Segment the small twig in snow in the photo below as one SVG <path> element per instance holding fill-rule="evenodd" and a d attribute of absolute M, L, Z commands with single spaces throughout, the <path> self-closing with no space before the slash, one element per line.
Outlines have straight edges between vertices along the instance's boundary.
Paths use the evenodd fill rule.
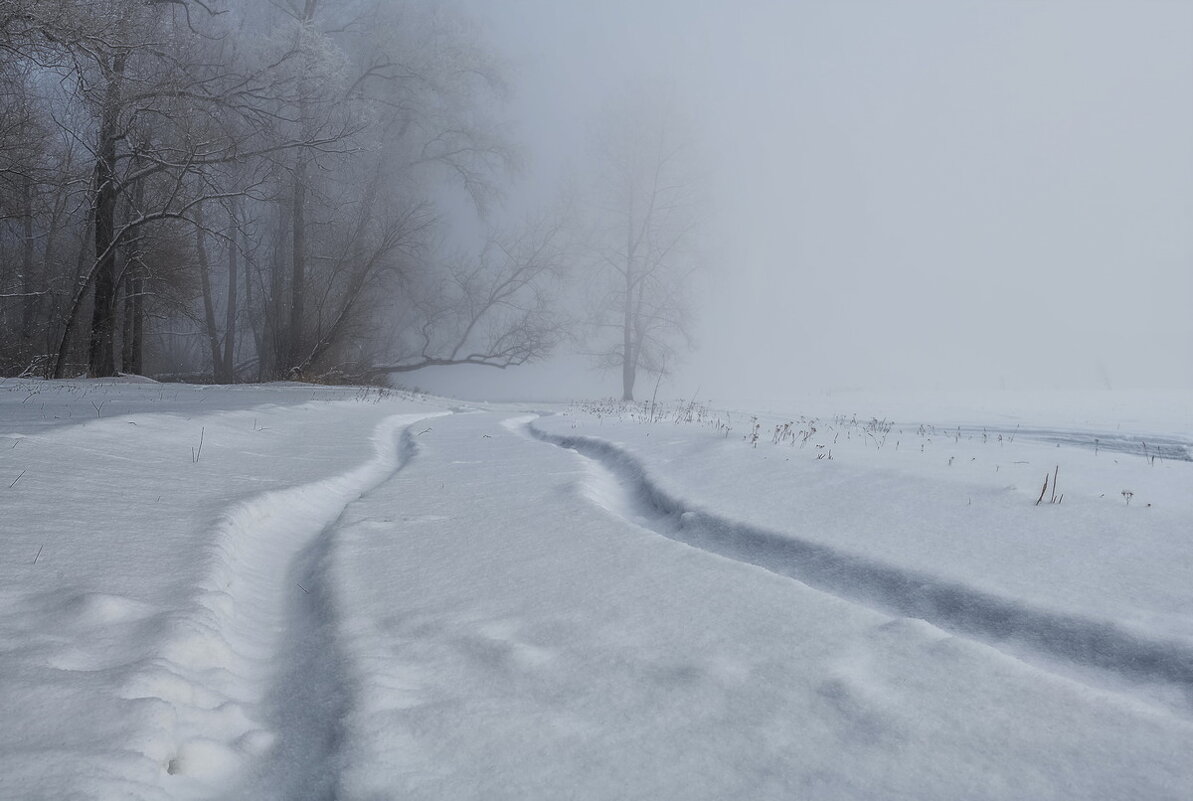
<path fill-rule="evenodd" d="M 23 475 L 27 472 L 27 468 L 22 470 L 20 474 L 14 480 L 9 486 L 10 489 L 15 486 L 15 485 Z"/>
<path fill-rule="evenodd" d="M 197 450 L 192 447 L 192 463 L 197 463 L 201 455 L 204 439 L 205 431 L 205 427 L 201 427 L 201 433 L 199 445 Z"/>

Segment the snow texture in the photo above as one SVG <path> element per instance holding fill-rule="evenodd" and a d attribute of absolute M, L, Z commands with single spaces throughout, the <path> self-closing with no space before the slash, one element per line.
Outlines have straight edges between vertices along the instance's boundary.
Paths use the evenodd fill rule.
<path fill-rule="evenodd" d="M 1170 683 L 1183 692 L 1193 692 L 1193 641 L 1161 638 L 1122 626 L 1111 620 L 1069 614 L 983 591 L 974 586 L 941 575 L 880 562 L 811 539 L 725 518 L 699 509 L 661 489 L 641 462 L 626 450 L 599 438 L 551 435 L 529 425 L 531 434 L 590 457 L 592 464 L 592 495 L 601 506 L 667 537 L 793 578 L 833 594 L 905 616 L 917 618 L 985 642 L 1000 643 L 1010 640 L 1053 657 L 1118 673 L 1143 682 Z M 1193 553 L 1184 541 L 1186 561 Z"/>
<path fill-rule="evenodd" d="M 1112 418 L 1067 425 L 1045 401 L 1017 398 L 1028 425 L 985 409 L 919 404 L 907 424 L 853 416 L 759 416 L 757 443 L 750 414 L 676 411 L 666 420 L 626 410 L 465 406 L 425 397 L 292 385 L 214 389 L 121 382 L 0 382 L 0 799 L 265 799 L 788 798 L 845 799 L 1186 799 L 1193 784 L 1193 566 L 1190 434 L 1179 413 L 1146 415 L 1122 432 Z M 1064 501 L 1035 505 L 1043 473 L 1056 470 Z"/>

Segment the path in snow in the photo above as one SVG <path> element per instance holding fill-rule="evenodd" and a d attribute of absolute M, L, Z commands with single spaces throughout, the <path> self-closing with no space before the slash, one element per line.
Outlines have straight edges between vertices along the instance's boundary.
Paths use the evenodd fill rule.
<path fill-rule="evenodd" d="M 13 596 L 0 618 L 0 712 L 24 723 L 2 739 L 23 738 L 31 748 L 70 744 L 78 756 L 52 780 L 35 778 L 39 760 L 1 753 L 0 798 L 112 797 L 150 799 L 225 797 L 229 786 L 248 778 L 242 798 L 333 798 L 336 727 L 348 704 L 335 639 L 334 604 L 323 575 L 337 519 L 348 505 L 393 476 L 410 450 L 399 446 L 399 436 L 409 424 L 443 412 L 388 415 L 382 407 L 345 403 L 297 407 L 272 407 L 254 411 L 224 413 L 194 420 L 155 415 L 101 420 L 21 438 L 21 462 L 30 466 L 25 496 L 13 493 L 6 511 L 29 523 L 5 532 L 4 546 L 37 552 L 13 576 L 43 575 L 51 589 L 0 588 Z M 37 492 L 54 472 L 73 490 L 50 511 Z M 192 427 L 206 436 L 206 449 L 195 459 L 176 446 L 179 439 L 186 448 Z M 269 469 L 260 479 L 278 488 L 255 494 L 243 470 Z M 27 505 L 48 518 L 21 515 Z"/>
<path fill-rule="evenodd" d="M 406 427 L 429 416 L 425 413 L 386 417 L 373 434 L 374 457 L 349 472 L 249 499 L 228 514 L 217 540 L 207 591 L 201 593 L 191 614 L 183 618 L 150 675 L 141 677 L 139 692 L 153 693 L 170 701 L 178 714 L 181 737 L 168 769 L 183 778 L 194 774 L 203 784 L 231 780 L 245 767 L 249 775 L 236 797 L 322 800 L 335 798 L 337 751 L 349 698 L 337 636 L 334 591 L 326 581 L 327 558 L 336 533 L 336 522 L 348 505 L 389 480 L 403 465 L 411 450 Z M 203 705 L 169 693 L 180 682 L 217 691 L 237 700 L 220 704 L 218 720 Z M 172 678 L 155 688 L 153 675 L 165 670 Z M 196 796 L 208 796 L 208 791 L 196 788 Z"/>
<path fill-rule="evenodd" d="M 270 557 L 286 557 L 285 546 L 271 554 L 242 533 L 271 525 L 288 526 L 301 537 L 319 531 L 310 507 L 286 508 L 286 490 L 349 474 L 373 451 L 369 437 L 380 421 L 396 412 L 440 411 L 418 400 L 366 398 L 363 392 L 288 387 L 202 391 L 119 386 L 89 382 L 46 383 L 40 394 L 0 392 L 0 472 L 12 474 L 5 480 L 0 525 L 0 721 L 0 798 L 47 799 L 85 797 L 153 800 L 209 795 L 239 763 L 252 763 L 268 750 L 271 738 L 258 707 L 272 669 L 269 639 L 254 640 L 259 593 L 270 577 Z M 307 402 L 314 393 L 329 402 Z"/>
<path fill-rule="evenodd" d="M 735 560 L 758 566 L 850 601 L 932 623 L 944 629 L 998 647 L 1046 666 L 1055 659 L 1106 672 L 1135 681 L 1170 685 L 1178 692 L 1180 711 L 1187 715 L 1193 702 L 1193 649 L 1184 643 L 1149 638 L 1107 621 L 1054 612 L 932 576 L 877 562 L 804 539 L 793 533 L 774 531 L 737 522 L 699 508 L 660 489 L 642 463 L 625 450 L 601 438 L 553 434 L 533 425 L 532 418 L 516 418 L 510 422 L 538 439 L 577 452 L 590 465 L 589 498 L 620 517 L 669 538 Z"/>
<path fill-rule="evenodd" d="M 1189 721 L 1039 670 L 973 640 L 951 636 L 937 627 L 842 599 L 762 568 L 653 535 L 592 503 L 602 490 L 580 456 L 512 432 L 496 414 L 445 417 L 418 440 L 419 455 L 392 480 L 349 508 L 337 528 L 329 575 L 344 604 L 338 620 L 353 698 L 344 725 L 339 793 L 342 799 L 685 799 L 1047 799 L 1140 797 L 1182 799 L 1193 769 L 1186 757 L 1193 735 Z"/>
<path fill-rule="evenodd" d="M 287 801 L 331 801 L 338 797 L 346 721 L 355 704 L 355 683 L 343 642 L 342 589 L 335 587 L 333 565 L 341 524 L 354 503 L 364 499 L 391 480 L 416 453 L 412 425 L 438 415 L 415 415 L 393 418 L 377 438 L 378 451 L 389 472 L 363 490 L 290 561 L 284 593 L 288 597 L 285 629 L 276 652 L 276 669 L 264 702 L 267 720 L 277 736 L 276 744 L 233 797 L 254 801 L 277 798 Z M 395 426 L 401 426 L 400 437 L 394 437 Z"/>

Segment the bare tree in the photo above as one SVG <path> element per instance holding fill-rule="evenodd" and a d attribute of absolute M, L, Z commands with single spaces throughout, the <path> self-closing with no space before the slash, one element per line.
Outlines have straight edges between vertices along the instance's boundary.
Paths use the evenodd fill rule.
<path fill-rule="evenodd" d="M 638 93 L 608 111 L 598 134 L 587 249 L 594 263 L 593 277 L 597 284 L 589 310 L 591 354 L 601 368 L 620 368 L 623 399 L 632 400 L 637 376 L 641 371 L 660 373 L 674 360 L 679 345 L 691 346 L 687 289 L 696 261 L 696 238 L 699 215 L 697 171 L 694 164 L 690 136 L 673 104 L 653 95 Z"/>
<path fill-rule="evenodd" d="M 28 362 L 33 352 L 38 316 L 46 294 L 44 271 L 38 269 L 38 242 L 44 238 L 39 229 L 44 220 L 48 195 L 45 185 L 49 179 L 46 118 L 38 104 L 30 66 L 16 61 L 0 62 L 0 332 L 0 337 L 6 340 L 3 358 L 10 370 Z"/>
<path fill-rule="evenodd" d="M 498 65 L 465 22 L 444 8 L 415 3 L 372 0 L 332 5 L 305 0 L 290 13 L 302 69 L 293 109 L 294 125 L 308 136 L 318 136 L 332 120 L 351 126 L 351 134 L 335 147 L 296 150 L 292 163 L 278 165 L 282 176 L 270 280 L 258 282 L 257 305 L 264 314 L 272 374 L 282 376 L 364 366 L 364 353 L 387 354 L 393 341 L 409 342 L 434 315 L 436 347 L 452 335 L 475 343 L 476 328 L 445 311 L 462 289 L 443 269 L 436 244 L 444 228 L 439 197 L 454 186 L 480 212 L 497 196 L 496 186 L 513 160 L 512 151 L 484 110 L 502 98 Z M 422 316 L 381 313 L 393 308 L 422 310 Z M 453 300 L 431 295 L 447 291 Z"/>
<path fill-rule="evenodd" d="M 78 98 L 90 110 L 95 121 L 94 135 L 88 136 L 95 166 L 92 187 L 94 261 L 82 275 L 67 308 L 66 332 L 92 289 L 87 371 L 93 376 L 111 375 L 115 370 L 114 350 L 119 249 L 144 226 L 170 219 L 191 220 L 190 211 L 205 200 L 226 198 L 244 191 L 221 186 L 212 178 L 215 166 L 318 143 L 277 136 L 274 127 L 288 80 L 279 66 L 295 54 L 289 52 L 270 64 L 246 64 L 225 50 L 211 5 L 188 1 L 143 3 L 139 0 L 107 0 L 103 15 L 84 3 L 59 3 L 58 7 L 74 11 L 54 18 L 59 27 L 42 31 L 48 47 L 59 55 L 53 69 L 78 79 Z M 131 208 L 128 217 L 122 220 L 117 204 L 130 188 L 149 181 L 157 188 L 142 195 L 154 201 L 153 207 Z M 65 335 L 58 349 L 55 374 L 60 374 L 69 341 Z"/>
<path fill-rule="evenodd" d="M 364 372 L 371 374 L 410 372 L 426 367 L 470 364 L 503 369 L 546 358 L 564 336 L 566 326 L 559 313 L 556 290 L 570 256 L 565 225 L 556 218 L 530 221 L 513 233 L 491 234 L 481 253 L 430 276 L 431 286 L 416 287 L 409 294 L 410 303 L 400 312 L 406 319 L 403 336 L 391 345 L 391 361 L 370 365 Z"/>

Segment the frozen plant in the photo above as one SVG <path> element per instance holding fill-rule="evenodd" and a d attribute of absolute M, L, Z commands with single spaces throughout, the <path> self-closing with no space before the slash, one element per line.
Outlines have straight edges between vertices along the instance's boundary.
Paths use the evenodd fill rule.
<path fill-rule="evenodd" d="M 789 438 L 794 442 L 795 435 L 793 431 L 793 422 L 789 421 L 781 425 L 776 425 L 772 440 L 773 444 L 779 444 Z"/>
<path fill-rule="evenodd" d="M 752 425 L 750 433 L 745 436 L 746 440 L 751 443 L 752 447 L 757 447 L 757 442 L 759 438 L 760 430 L 760 424 L 756 416 L 751 416 Z"/>
<path fill-rule="evenodd" d="M 1058 497 L 1056 493 L 1058 482 L 1059 465 L 1057 465 L 1052 476 L 1052 489 L 1049 504 L 1058 504 L 1063 502 L 1063 493 Z M 1049 485 L 1049 475 L 1045 474 L 1044 484 L 1039 497 L 1034 505 L 1039 506 L 1043 500 L 1044 494 L 1048 491 Z"/>

